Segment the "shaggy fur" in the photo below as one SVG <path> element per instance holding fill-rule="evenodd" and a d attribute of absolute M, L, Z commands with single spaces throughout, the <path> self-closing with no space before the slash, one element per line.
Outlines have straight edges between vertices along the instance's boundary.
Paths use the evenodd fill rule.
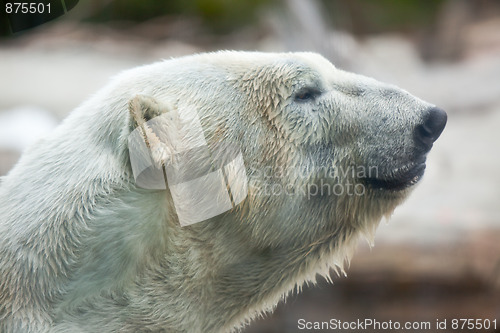
<path fill-rule="evenodd" d="M 236 329 L 261 312 L 270 310 L 288 293 L 320 275 L 328 276 L 330 268 L 342 268 L 361 234 L 371 240 L 378 222 L 406 198 L 415 180 L 398 190 L 369 187 L 364 180 L 373 176 L 383 179 L 396 178 L 412 165 L 415 154 L 414 129 L 422 120 L 424 112 L 432 106 L 395 87 L 337 69 L 321 56 L 311 53 L 274 54 L 246 52 L 218 52 L 173 59 L 129 70 L 117 76 L 103 89 L 75 110 L 52 134 L 29 149 L 0 185 L 0 333 L 117 332 L 228 332 Z M 222 141 L 238 145 L 242 153 L 248 179 L 248 197 L 233 209 L 203 222 L 184 227 L 179 226 L 169 191 L 141 189 L 135 184 L 129 159 L 128 136 L 134 128 L 155 115 L 175 110 L 180 113 L 188 108 L 198 113 L 208 145 L 214 145 Z M 336 185 L 338 189 L 357 184 L 358 194 L 313 193 L 313 189 L 331 190 Z M 360 168 L 373 167 L 377 175 L 360 174 Z"/>

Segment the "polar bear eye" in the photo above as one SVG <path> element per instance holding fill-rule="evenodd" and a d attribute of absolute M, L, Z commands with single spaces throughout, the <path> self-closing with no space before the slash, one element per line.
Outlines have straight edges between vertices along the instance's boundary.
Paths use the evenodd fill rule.
<path fill-rule="evenodd" d="M 312 88 L 304 88 L 297 92 L 294 97 L 296 101 L 303 102 L 313 100 L 318 96 L 320 95 L 320 91 L 316 89 Z"/>

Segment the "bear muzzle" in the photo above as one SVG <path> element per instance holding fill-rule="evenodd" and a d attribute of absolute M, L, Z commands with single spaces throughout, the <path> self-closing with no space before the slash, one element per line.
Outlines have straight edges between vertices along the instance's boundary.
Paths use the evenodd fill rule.
<path fill-rule="evenodd" d="M 434 143 L 439 137 L 445 128 L 447 121 L 447 115 L 445 111 L 437 107 L 432 107 L 424 112 L 421 123 L 415 126 L 413 135 L 415 148 L 415 154 L 411 161 L 399 167 L 393 169 L 389 172 L 385 172 L 381 177 L 367 177 L 361 180 L 372 188 L 378 190 L 399 191 L 404 190 L 418 183 L 424 174 L 426 166 L 426 155 L 431 149 Z"/>

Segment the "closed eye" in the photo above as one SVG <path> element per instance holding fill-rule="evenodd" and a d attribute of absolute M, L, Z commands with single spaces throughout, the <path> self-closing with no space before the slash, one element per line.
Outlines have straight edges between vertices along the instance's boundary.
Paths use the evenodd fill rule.
<path fill-rule="evenodd" d="M 318 97 L 321 93 L 321 91 L 315 88 L 308 87 L 302 89 L 297 92 L 294 96 L 295 101 L 302 102 L 312 101 L 313 100 Z"/>

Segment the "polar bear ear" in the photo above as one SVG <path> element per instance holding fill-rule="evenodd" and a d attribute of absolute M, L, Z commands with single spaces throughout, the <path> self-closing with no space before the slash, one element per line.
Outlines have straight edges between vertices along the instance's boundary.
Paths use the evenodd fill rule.
<path fill-rule="evenodd" d="M 152 97 L 145 95 L 137 95 L 129 101 L 130 123 L 130 129 L 133 130 L 140 126 L 142 127 L 148 121 L 167 112 L 168 112 L 172 109 L 170 106 L 163 103 L 159 103 L 157 100 Z"/>
<path fill-rule="evenodd" d="M 162 103 L 149 96 L 143 95 L 137 95 L 129 101 L 129 110 L 130 118 L 129 122 L 130 132 L 128 140 L 130 157 L 134 173 L 138 175 L 151 166 L 161 171 L 162 166 L 166 163 L 167 158 L 173 156 L 171 144 L 172 142 L 166 138 L 163 132 L 168 132 L 168 128 L 169 123 L 164 121 L 160 116 L 167 116 L 171 113 L 172 107 L 167 104 Z"/>

